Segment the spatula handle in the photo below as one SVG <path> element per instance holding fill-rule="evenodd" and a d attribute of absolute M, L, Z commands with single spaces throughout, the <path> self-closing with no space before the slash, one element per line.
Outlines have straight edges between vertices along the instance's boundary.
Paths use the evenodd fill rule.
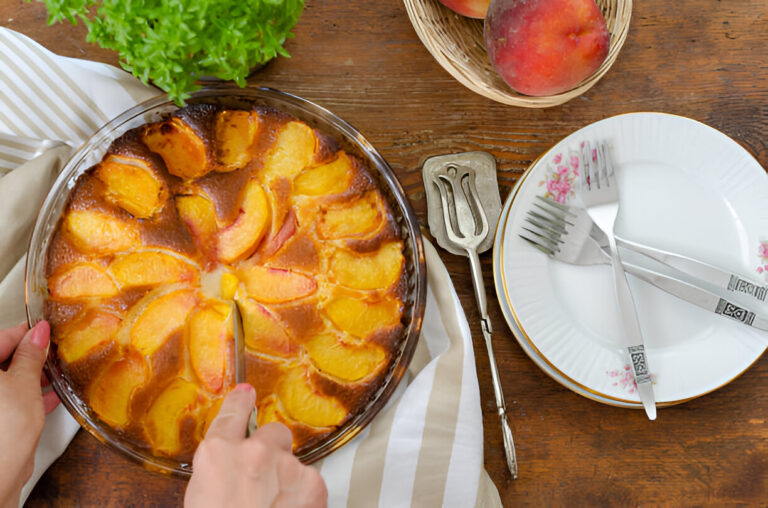
<path fill-rule="evenodd" d="M 469 257 L 475 293 L 481 316 L 481 327 L 488 355 L 496 404 L 501 424 L 506 460 L 512 479 L 517 479 L 518 471 L 513 435 L 508 421 L 502 387 L 493 349 L 491 322 L 487 313 L 487 301 L 479 257 L 475 249 L 466 249 Z"/>

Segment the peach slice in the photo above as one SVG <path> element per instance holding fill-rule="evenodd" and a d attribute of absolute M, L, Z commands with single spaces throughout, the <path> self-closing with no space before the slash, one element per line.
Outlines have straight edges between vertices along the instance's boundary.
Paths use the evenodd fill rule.
<path fill-rule="evenodd" d="M 265 158 L 264 168 L 266 179 L 270 180 L 277 177 L 292 179 L 313 161 L 318 144 L 314 131 L 305 123 L 298 121 L 290 121 L 282 127 L 278 133 L 274 145 Z"/>
<path fill-rule="evenodd" d="M 110 365 L 91 385 L 89 396 L 89 403 L 94 412 L 103 420 L 113 426 L 122 427 L 129 423 L 129 410 L 132 397 L 137 389 L 145 384 L 148 378 L 148 370 L 145 360 L 134 355 L 130 355 Z"/>
<path fill-rule="evenodd" d="M 356 381 L 368 376 L 384 364 L 387 356 L 381 347 L 371 344 L 360 345 L 351 344 L 332 334 L 327 333 L 316 336 L 305 344 L 310 357 L 317 368 L 322 372 L 346 381 Z"/>
<path fill-rule="evenodd" d="M 305 170 L 294 180 L 294 189 L 297 194 L 313 196 L 336 194 L 343 192 L 348 188 L 352 175 L 352 162 L 344 151 L 339 151 L 336 159 L 329 163 L 310 169 Z"/>
<path fill-rule="evenodd" d="M 217 171 L 231 171 L 245 166 L 252 158 L 251 150 L 259 125 L 258 113 L 240 110 L 226 110 L 219 113 L 216 120 L 216 139 L 218 146 L 218 158 L 222 166 Z"/>
<path fill-rule="evenodd" d="M 150 168 L 148 163 L 142 159 L 126 158 L 110 155 L 98 166 L 95 176 L 106 185 L 106 199 L 122 208 L 137 218 L 146 219 L 157 213 L 162 207 L 166 191 L 162 183 Z"/>
<path fill-rule="evenodd" d="M 204 436 L 206 435 L 211 424 L 218 414 L 224 399 L 224 397 L 219 397 L 213 401 L 205 412 L 202 435 Z"/>
<path fill-rule="evenodd" d="M 249 349 L 260 353 L 282 357 L 291 357 L 297 354 L 298 348 L 292 341 L 279 319 L 265 307 L 248 298 L 238 302 L 243 315 L 243 325 L 245 337 L 245 345 Z"/>
<path fill-rule="evenodd" d="M 375 193 L 368 193 L 363 197 L 343 206 L 330 208 L 318 221 L 318 231 L 322 237 L 329 239 L 364 236 L 375 231 L 381 226 L 384 216 L 378 198 Z"/>
<path fill-rule="evenodd" d="M 363 339 L 367 338 L 376 331 L 396 326 L 400 321 L 402 309 L 398 301 L 387 299 L 376 301 L 369 301 L 358 298 L 354 298 L 347 296 L 338 296 L 329 301 L 324 308 L 326 314 L 338 328 L 349 333 L 354 336 Z"/>
<path fill-rule="evenodd" d="M 167 283 L 193 281 L 197 278 L 198 270 L 191 262 L 182 259 L 173 254 L 152 250 L 146 250 L 119 255 L 109 264 L 109 270 L 122 288 L 128 287 L 151 286 Z"/>
<path fill-rule="evenodd" d="M 274 394 L 272 394 L 258 403 L 257 405 L 258 409 L 257 414 L 257 422 L 258 426 L 262 426 L 268 423 L 277 422 L 286 423 L 286 417 L 281 410 L 279 406 L 278 400 Z"/>
<path fill-rule="evenodd" d="M 206 145 L 202 138 L 187 124 L 181 119 L 176 116 L 164 122 L 153 124 L 146 128 L 142 136 L 143 141 L 151 151 L 157 153 L 163 158 L 169 173 L 184 179 L 193 179 L 202 177 L 210 171 L 208 161 Z"/>
<path fill-rule="evenodd" d="M 225 271 L 221 273 L 220 286 L 221 297 L 226 300 L 231 300 L 235 299 L 238 291 L 239 284 L 239 280 L 235 274 Z"/>
<path fill-rule="evenodd" d="M 336 250 L 330 259 L 329 266 L 330 272 L 335 280 L 347 287 L 363 290 L 387 289 L 397 282 L 403 269 L 404 259 L 402 252 L 402 243 L 398 241 L 385 244 L 378 250 L 370 254 L 362 254 L 342 249 Z"/>
<path fill-rule="evenodd" d="M 244 193 L 239 215 L 231 225 L 221 230 L 218 236 L 218 259 L 225 263 L 231 263 L 248 256 L 254 251 L 267 228 L 270 216 L 268 203 L 266 194 L 258 182 L 252 180 L 246 186 Z"/>
<path fill-rule="evenodd" d="M 287 269 L 271 268 L 258 265 L 254 265 L 238 271 L 238 276 L 244 283 L 246 292 L 251 298 L 264 303 L 280 303 L 299 299 L 315 293 L 318 286 L 315 279 L 307 275 Z"/>
<path fill-rule="evenodd" d="M 190 362 L 193 370 L 204 386 L 211 393 L 218 394 L 227 383 L 230 345 L 233 341 L 233 328 L 231 307 L 223 303 L 207 303 L 195 309 L 190 315 L 187 328 Z"/>
<path fill-rule="evenodd" d="M 198 302 L 194 291 L 187 289 L 179 289 L 158 297 L 148 303 L 143 309 L 134 322 L 130 330 L 130 344 L 143 355 L 150 355 L 160 348 L 172 335 L 183 327 L 190 311 Z"/>
<path fill-rule="evenodd" d="M 334 397 L 321 393 L 312 382 L 309 370 L 303 365 L 288 371 L 277 388 L 277 394 L 288 416 L 308 425 L 318 427 L 329 427 L 341 424 L 347 416 L 347 409 Z"/>
<path fill-rule="evenodd" d="M 174 455 L 181 451 L 182 446 L 181 429 L 181 423 L 183 418 L 194 414 L 201 404 L 206 403 L 206 398 L 194 383 L 181 378 L 176 378 L 170 385 L 163 390 L 153 402 L 146 415 L 145 428 L 150 441 L 157 452 L 169 455 Z"/>
<path fill-rule="evenodd" d="M 195 194 L 196 195 L 180 195 L 175 197 L 176 206 L 181 219 L 189 228 L 193 235 L 199 239 L 205 239 L 211 236 L 217 230 L 218 222 L 215 206 L 211 200 L 204 196 Z"/>
<path fill-rule="evenodd" d="M 79 263 L 66 268 L 48 279 L 48 289 L 51 298 L 57 300 L 70 300 L 84 298 L 109 298 L 118 295 L 118 288 L 115 281 L 102 266 L 90 263 Z"/>
<path fill-rule="evenodd" d="M 102 212 L 86 210 L 73 210 L 66 215 L 63 226 L 74 246 L 82 252 L 100 255 L 110 254 L 131 249 L 138 245 L 141 237 L 140 233 L 134 224 L 116 218 Z"/>
<path fill-rule="evenodd" d="M 265 243 L 263 251 L 263 255 L 267 257 L 270 256 L 280 250 L 285 243 L 293 236 L 296 231 L 296 216 L 293 210 L 290 210 L 285 217 L 283 224 L 280 227 Z"/>
<path fill-rule="evenodd" d="M 57 351 L 60 358 L 65 362 L 70 364 L 86 357 L 92 352 L 112 342 L 122 320 L 116 315 L 101 310 L 95 309 L 89 312 L 70 327 L 60 334 L 56 342 L 58 347 Z"/>

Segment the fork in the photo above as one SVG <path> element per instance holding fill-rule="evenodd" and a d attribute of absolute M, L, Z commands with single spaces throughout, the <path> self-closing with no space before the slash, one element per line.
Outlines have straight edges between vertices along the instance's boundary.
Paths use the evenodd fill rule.
<path fill-rule="evenodd" d="M 614 235 L 617 246 L 634 251 L 702 281 L 725 293 L 742 294 L 763 304 L 768 294 L 768 287 L 760 283 L 722 268 L 682 255 L 630 241 Z M 608 238 L 594 223 L 583 208 L 568 205 L 537 195 L 537 201 L 532 206 L 537 209 L 528 211 L 529 221 L 538 227 L 548 227 L 561 236 L 568 236 L 569 243 L 582 243 L 594 240 L 601 248 L 607 248 L 609 243 Z"/>
<path fill-rule="evenodd" d="M 518 467 L 512 431 L 508 420 L 502 387 L 493 349 L 491 321 L 487 312 L 487 300 L 480 261 L 477 250 L 490 231 L 490 225 L 475 184 L 475 173 L 470 168 L 451 165 L 435 174 L 432 180 L 439 192 L 447 239 L 454 248 L 465 250 L 469 258 L 475 295 L 481 316 L 481 327 L 488 355 L 497 411 L 500 420 L 507 465 L 513 480 L 518 478 Z"/>
<path fill-rule="evenodd" d="M 544 218 L 536 212 L 529 212 L 525 220 L 531 227 L 522 227 L 522 232 L 517 235 L 553 259 L 575 265 L 611 264 L 611 257 L 595 239 L 580 233 L 562 233 L 563 224 L 556 219 Z M 755 312 L 705 289 L 667 274 L 661 273 L 622 260 L 624 270 L 670 294 L 708 311 L 764 331 L 768 331 L 768 317 Z"/>
<path fill-rule="evenodd" d="M 580 195 L 588 214 L 600 230 L 604 232 L 608 239 L 617 298 L 624 327 L 628 353 L 639 395 L 649 420 L 656 420 L 656 411 L 654 395 L 640 326 L 631 292 L 622 265 L 614 235 L 614 225 L 619 209 L 619 200 L 618 187 L 612 163 L 606 154 L 606 145 L 599 142 L 593 150 L 590 142 L 586 141 L 581 144 L 580 158 L 582 175 Z"/>

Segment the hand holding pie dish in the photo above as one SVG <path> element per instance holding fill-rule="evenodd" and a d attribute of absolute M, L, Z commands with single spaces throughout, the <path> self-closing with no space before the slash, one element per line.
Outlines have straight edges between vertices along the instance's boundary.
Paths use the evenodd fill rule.
<path fill-rule="evenodd" d="M 46 291 L 39 291 L 41 315 L 51 323 L 53 348 L 48 363 L 72 398 L 96 425 L 139 455 L 182 464 L 183 472 L 227 392 L 235 385 L 232 300 L 237 301 L 244 319 L 247 381 L 256 388 L 259 426 L 277 420 L 292 429 L 294 452 L 300 456 L 326 449 L 330 441 L 345 442 L 377 401 L 392 391 L 410 357 L 424 303 L 415 305 L 414 231 L 403 227 L 403 209 L 382 184 L 379 170 L 342 136 L 332 135 L 269 103 L 225 105 L 200 102 L 136 126 L 113 138 L 102 158 L 69 181 L 71 188 L 48 235 L 39 262 Z"/>

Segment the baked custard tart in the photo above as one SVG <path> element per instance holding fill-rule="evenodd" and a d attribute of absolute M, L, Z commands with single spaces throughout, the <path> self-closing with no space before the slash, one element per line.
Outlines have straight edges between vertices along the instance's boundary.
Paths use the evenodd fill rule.
<path fill-rule="evenodd" d="M 76 177 L 42 256 L 45 287 L 41 314 L 52 324 L 52 357 L 57 372 L 73 394 L 114 437 L 152 455 L 187 464 L 228 391 L 234 387 L 235 358 L 231 301 L 236 300 L 242 315 L 246 349 L 246 378 L 257 391 L 258 424 L 280 421 L 292 430 L 294 452 L 301 457 L 356 421 L 381 394 L 396 367 L 403 374 L 403 342 L 421 315 L 413 310 L 413 239 L 403 235 L 402 220 L 389 204 L 393 201 L 366 160 L 349 151 L 339 140 L 291 114 L 269 106 L 233 107 L 203 103 L 191 105 L 127 131 L 112 142 L 101 160 Z"/>

